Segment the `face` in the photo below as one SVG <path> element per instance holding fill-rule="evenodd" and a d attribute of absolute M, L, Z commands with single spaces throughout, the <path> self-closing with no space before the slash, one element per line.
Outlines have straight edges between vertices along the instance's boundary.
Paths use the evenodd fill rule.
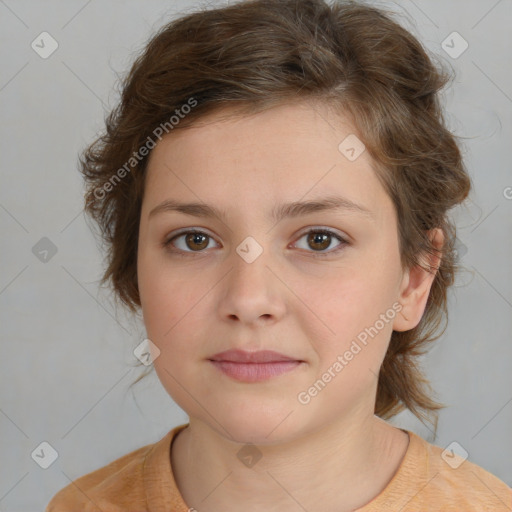
<path fill-rule="evenodd" d="M 405 284 L 399 260 L 397 221 L 393 204 L 375 175 L 368 151 L 352 151 L 340 142 L 355 131 L 347 119 L 328 110 L 327 106 L 300 103 L 283 105 L 252 116 L 219 120 L 213 114 L 191 128 L 170 133 L 157 144 L 150 156 L 140 222 L 138 254 L 138 284 L 147 336 L 160 351 L 153 364 L 164 388 L 193 421 L 202 422 L 230 440 L 267 444 L 282 442 L 310 433 L 333 421 L 357 421 L 364 416 L 373 415 L 377 377 L 392 332 L 400 318 L 398 301 Z M 248 383 L 223 372 L 210 358 L 231 348 L 247 351 L 273 350 L 296 361 L 273 368 L 288 368 L 286 372 Z M 339 196 L 363 208 L 284 208 L 288 203 L 322 201 Z M 211 217 L 204 208 L 156 208 L 165 202 L 206 204 L 217 211 Z"/>

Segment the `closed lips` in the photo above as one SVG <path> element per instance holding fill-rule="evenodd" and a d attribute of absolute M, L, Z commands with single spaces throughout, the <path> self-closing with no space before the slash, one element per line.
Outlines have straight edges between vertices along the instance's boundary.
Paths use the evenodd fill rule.
<path fill-rule="evenodd" d="M 239 350 L 230 350 L 216 354 L 209 360 L 221 362 L 219 361 L 238 363 L 252 363 L 256 364 L 282 362 L 300 361 L 298 359 L 292 358 L 274 351 L 269 351 L 267 350 L 255 352 L 250 352 Z"/>

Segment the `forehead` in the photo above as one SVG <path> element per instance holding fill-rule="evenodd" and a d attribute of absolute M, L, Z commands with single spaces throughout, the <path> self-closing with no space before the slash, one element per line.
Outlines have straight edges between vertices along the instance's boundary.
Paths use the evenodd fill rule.
<path fill-rule="evenodd" d="M 236 107 L 227 107 L 213 111 L 196 120 L 185 128 L 180 128 L 165 135 L 152 152 L 151 159 L 159 158 L 169 147 L 183 144 L 194 145 L 198 148 L 211 142 L 217 143 L 221 141 L 223 145 L 229 145 L 231 150 L 238 149 L 247 149 L 251 146 L 290 144 L 298 151 L 299 146 L 292 143 L 298 135 L 303 140 L 308 137 L 312 144 L 318 145 L 320 137 L 327 144 L 336 145 L 340 136 L 351 133 L 355 134 L 356 129 L 350 119 L 349 114 L 336 111 L 329 105 L 324 102 L 310 100 L 308 101 L 291 101 L 253 113 L 242 112 Z"/>
<path fill-rule="evenodd" d="M 187 128 L 166 135 L 153 149 L 147 166 L 146 191 L 153 205 L 170 197 L 176 199 L 185 197 L 189 200 L 232 206 L 260 208 L 266 201 L 273 204 L 336 194 L 340 194 L 357 203 L 386 208 L 391 205 L 375 174 L 372 160 L 364 148 L 357 158 L 351 160 L 344 154 L 347 144 L 362 143 L 348 117 L 334 111 L 324 104 L 302 102 L 283 105 L 250 115 L 235 115 L 228 110 L 207 116 Z"/>

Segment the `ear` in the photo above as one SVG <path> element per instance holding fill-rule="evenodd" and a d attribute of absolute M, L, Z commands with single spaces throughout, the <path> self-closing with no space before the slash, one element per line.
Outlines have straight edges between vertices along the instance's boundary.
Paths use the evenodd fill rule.
<path fill-rule="evenodd" d="M 437 273 L 441 260 L 441 255 L 428 255 L 421 260 L 427 268 L 431 268 L 430 272 L 424 269 L 419 265 L 407 270 L 404 275 L 400 287 L 400 294 L 398 300 L 402 306 L 402 309 L 396 317 L 393 326 L 393 330 L 398 331 L 406 331 L 415 328 L 419 323 L 423 315 L 432 284 Z M 440 228 L 436 228 L 429 231 L 429 237 L 433 244 L 438 250 L 442 249 L 444 242 L 444 236 L 443 232 Z"/>

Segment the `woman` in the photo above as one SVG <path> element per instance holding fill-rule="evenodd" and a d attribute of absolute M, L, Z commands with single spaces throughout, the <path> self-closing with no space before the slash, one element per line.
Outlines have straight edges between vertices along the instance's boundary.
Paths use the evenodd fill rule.
<path fill-rule="evenodd" d="M 435 67 L 418 41 L 381 10 L 353 2 L 326 3 L 321 0 L 256 0 L 187 15 L 168 24 L 150 41 L 125 80 L 120 104 L 107 120 L 107 132 L 87 149 L 80 163 L 87 185 L 86 208 L 101 228 L 110 253 L 104 277 L 131 311 L 141 310 L 148 336 L 145 358 L 150 356 L 162 385 L 189 417 L 189 423 L 175 427 L 163 438 L 76 480 L 57 494 L 46 508 L 48 512 L 71 510 L 196 511 L 319 510 L 330 511 L 511 510 L 512 488 L 450 447 L 447 451 L 385 421 L 406 408 L 425 421 L 442 406 L 431 399 L 427 382 L 417 366 L 416 356 L 434 338 L 446 308 L 446 292 L 455 279 L 455 230 L 447 212 L 466 198 L 472 186 L 455 139 L 444 125 L 437 95 L 449 78 Z"/>

